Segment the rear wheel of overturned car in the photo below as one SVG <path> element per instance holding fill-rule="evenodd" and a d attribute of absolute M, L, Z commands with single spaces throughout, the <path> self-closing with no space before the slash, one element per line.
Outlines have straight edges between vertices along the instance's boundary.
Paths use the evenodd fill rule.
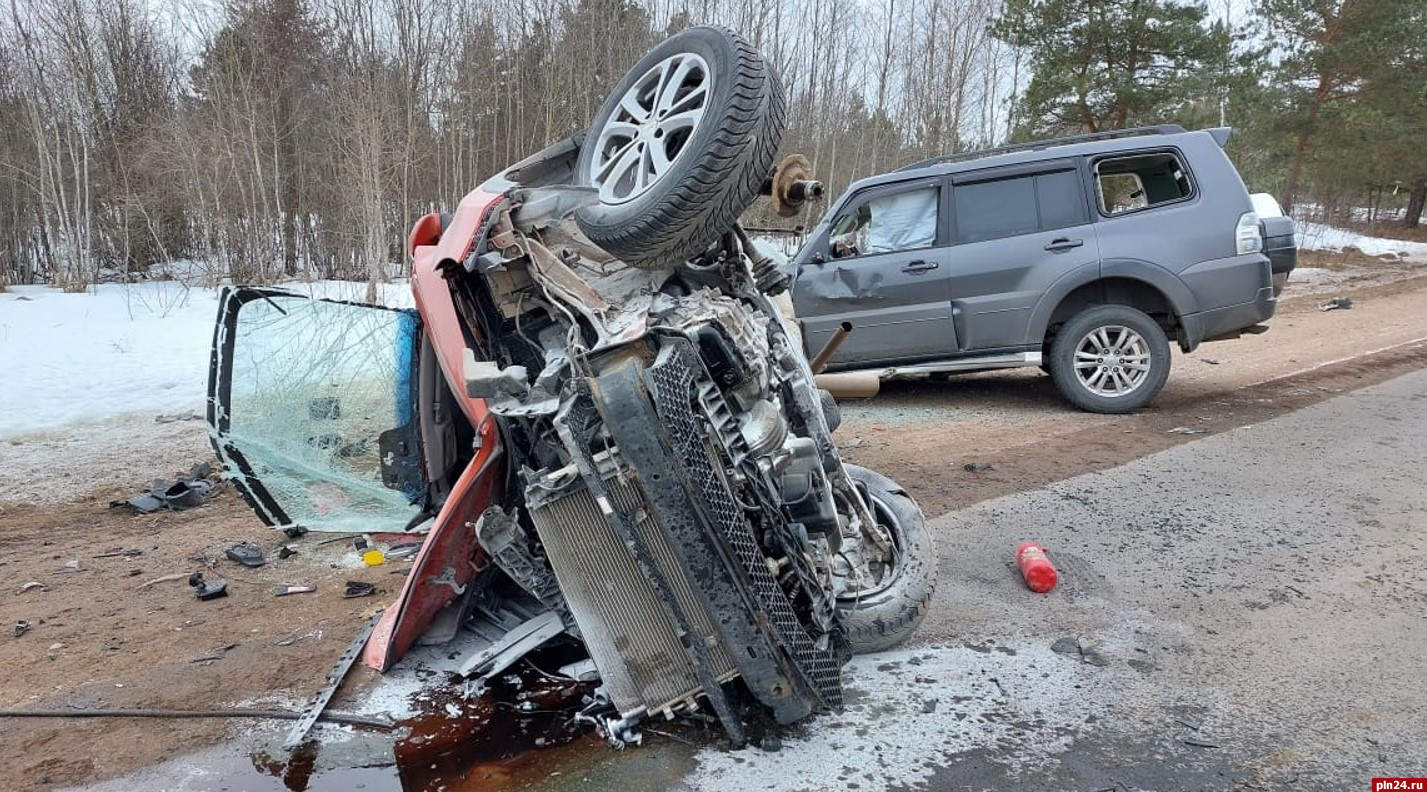
<path fill-rule="evenodd" d="M 838 603 L 850 648 L 856 654 L 883 651 L 901 642 L 911 635 L 922 622 L 935 587 L 937 560 L 923 513 L 901 487 L 883 474 L 852 464 L 845 464 L 848 475 L 867 497 L 875 518 L 890 536 L 893 549 L 890 560 L 866 562 L 862 571 L 868 583 L 858 591 L 839 598 Z M 864 551 L 870 556 L 871 547 Z"/>
<path fill-rule="evenodd" d="M 1167 379 L 1171 365 L 1169 345 L 1164 331 L 1156 321 L 1139 310 L 1124 305 L 1100 305 L 1085 309 L 1060 328 L 1051 347 L 1050 373 L 1057 388 L 1068 401 L 1086 411 L 1108 414 L 1127 413 L 1145 406 L 1159 393 Z"/>
<path fill-rule="evenodd" d="M 600 202 L 576 211 L 576 220 L 587 237 L 633 266 L 657 267 L 699 255 L 726 233 L 756 197 L 774 165 L 784 123 L 785 99 L 776 75 L 756 50 L 734 32 L 717 27 L 696 27 L 682 31 L 653 48 L 622 78 L 598 111 L 582 146 L 576 172 L 581 184 L 596 188 Z"/>

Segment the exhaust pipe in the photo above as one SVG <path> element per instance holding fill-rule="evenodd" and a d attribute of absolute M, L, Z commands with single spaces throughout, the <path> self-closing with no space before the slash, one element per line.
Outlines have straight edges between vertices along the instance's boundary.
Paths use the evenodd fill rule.
<path fill-rule="evenodd" d="M 829 339 L 824 346 L 809 363 L 812 373 L 816 376 L 822 373 L 830 359 L 851 332 L 853 328 L 850 322 L 844 321 Z"/>
<path fill-rule="evenodd" d="M 815 386 L 831 393 L 835 399 L 861 399 L 875 397 L 880 389 L 880 377 L 877 371 L 858 371 L 816 375 L 814 378 Z"/>

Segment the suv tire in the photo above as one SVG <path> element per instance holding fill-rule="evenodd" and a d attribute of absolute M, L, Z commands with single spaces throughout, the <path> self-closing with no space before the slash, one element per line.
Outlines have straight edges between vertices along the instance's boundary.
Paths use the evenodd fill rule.
<path fill-rule="evenodd" d="M 578 183 L 598 189 L 600 203 L 577 210 L 576 219 L 584 234 L 604 249 L 635 267 L 658 267 L 703 253 L 731 227 L 756 197 L 773 169 L 784 125 L 785 101 L 781 84 L 762 56 L 737 34 L 721 27 L 692 27 L 668 39 L 643 56 L 616 85 L 593 120 L 576 164 Z"/>
<path fill-rule="evenodd" d="M 1137 309 L 1121 305 L 1101 305 L 1085 309 L 1060 328 L 1051 346 L 1049 370 L 1056 387 L 1069 402 L 1086 411 L 1107 414 L 1129 413 L 1146 405 L 1159 393 L 1167 379 L 1171 365 L 1170 350 L 1164 330 L 1150 317 Z"/>
<path fill-rule="evenodd" d="M 838 599 L 838 608 L 843 611 L 843 622 L 849 646 L 855 655 L 886 650 L 902 642 L 912 634 L 924 619 L 935 585 L 937 557 L 922 511 L 898 484 L 884 475 L 857 465 L 845 463 L 846 473 L 869 499 L 869 506 L 880 524 L 887 528 L 898 552 L 891 569 L 885 570 L 879 583 L 869 594 Z"/>

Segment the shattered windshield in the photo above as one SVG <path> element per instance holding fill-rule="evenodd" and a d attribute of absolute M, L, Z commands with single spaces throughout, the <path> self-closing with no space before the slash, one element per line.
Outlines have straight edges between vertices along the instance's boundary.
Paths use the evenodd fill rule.
<path fill-rule="evenodd" d="M 242 457 L 237 474 L 259 500 L 271 500 L 272 522 L 296 524 L 315 530 L 348 531 L 400 530 L 415 512 L 411 504 L 421 496 L 421 478 L 416 460 L 413 363 L 418 327 L 416 313 L 310 299 L 296 295 L 248 290 L 229 329 L 231 337 L 218 400 L 227 422 L 219 424 L 219 447 Z"/>

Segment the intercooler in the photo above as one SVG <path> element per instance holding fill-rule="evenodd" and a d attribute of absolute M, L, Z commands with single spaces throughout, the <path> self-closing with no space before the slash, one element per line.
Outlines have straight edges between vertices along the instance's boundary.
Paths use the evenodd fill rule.
<path fill-rule="evenodd" d="M 621 536 L 609 524 L 589 490 L 577 483 L 572 491 L 531 510 L 530 515 L 564 595 L 613 703 L 624 717 L 643 711 L 653 715 L 690 703 L 702 689 L 674 625 L 655 588 L 643 572 Z M 617 474 L 604 481 L 619 511 L 640 516 L 636 527 L 654 563 L 668 582 L 681 611 L 686 614 L 695 637 L 705 646 L 711 676 L 723 683 L 738 673 L 708 613 L 670 549 L 667 536 L 649 516 L 636 487 Z"/>

